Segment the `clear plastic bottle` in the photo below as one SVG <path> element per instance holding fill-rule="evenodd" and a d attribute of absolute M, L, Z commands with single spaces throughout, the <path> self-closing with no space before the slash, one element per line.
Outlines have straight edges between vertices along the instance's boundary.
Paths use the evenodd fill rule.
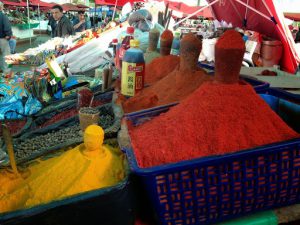
<path fill-rule="evenodd" d="M 180 53 L 180 34 L 179 32 L 175 32 L 175 35 L 172 43 L 171 54 L 174 55 L 179 55 Z"/>
<path fill-rule="evenodd" d="M 139 48 L 139 41 L 137 40 L 131 40 L 130 43 L 130 49 L 127 50 L 123 58 L 122 68 L 121 89 L 121 93 L 126 96 L 134 96 L 137 92 L 142 90 L 144 86 L 144 85 L 145 63 L 143 51 Z"/>
<path fill-rule="evenodd" d="M 122 69 L 122 61 L 126 51 L 130 48 L 130 41 L 134 39 L 134 27 L 127 27 L 127 33 L 121 44 L 120 50 L 119 51 L 119 56 L 120 66 Z"/>

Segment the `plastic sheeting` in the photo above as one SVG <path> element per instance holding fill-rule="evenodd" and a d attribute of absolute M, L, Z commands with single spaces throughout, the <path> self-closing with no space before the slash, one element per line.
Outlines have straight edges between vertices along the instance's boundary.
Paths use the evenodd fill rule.
<path fill-rule="evenodd" d="M 17 84 L 12 84 L 0 83 L 0 93 L 3 97 L 0 101 L 0 120 L 9 119 L 14 119 L 21 118 L 24 116 L 28 116 L 36 113 L 42 108 L 42 104 L 35 98 L 24 89 L 24 88 Z"/>
<path fill-rule="evenodd" d="M 128 21 L 129 25 L 134 27 L 137 29 L 141 30 L 142 32 L 149 31 L 152 27 L 152 16 L 150 12 L 148 10 L 144 9 L 141 9 L 134 12 L 129 16 Z"/>
<path fill-rule="evenodd" d="M 109 63 L 112 59 L 112 52 L 110 52 L 111 56 L 105 52 L 108 51 L 108 47 L 113 38 L 118 36 L 119 33 L 127 29 L 126 23 L 122 28 L 118 27 L 106 31 L 100 34 L 100 37 L 92 40 L 81 47 L 65 55 L 61 56 L 57 58 L 57 62 L 60 63 L 64 62 L 68 64 L 71 74 L 77 74 L 82 73 L 96 68 L 103 64 Z M 44 68 L 47 66 L 44 64 L 39 68 Z"/>

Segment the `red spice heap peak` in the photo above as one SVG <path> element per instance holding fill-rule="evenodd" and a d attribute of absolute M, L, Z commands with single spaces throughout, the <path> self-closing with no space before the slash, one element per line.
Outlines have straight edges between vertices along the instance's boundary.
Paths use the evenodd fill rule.
<path fill-rule="evenodd" d="M 162 33 L 161 38 L 162 39 L 173 39 L 173 35 L 172 31 L 168 30 L 166 30 Z"/>
<path fill-rule="evenodd" d="M 245 43 L 241 36 L 237 31 L 233 30 L 229 30 L 225 32 L 224 33 L 220 38 L 219 38 L 217 43 L 216 44 L 216 48 L 231 49 L 240 49 L 244 51 L 245 51 Z"/>
<path fill-rule="evenodd" d="M 243 58 L 245 51 L 245 43 L 242 38 L 240 34 L 236 31 L 232 30 L 229 30 L 224 33 L 222 37 L 220 37 L 215 47 L 215 81 L 219 83 L 229 84 L 238 83 L 239 79 L 239 75 L 242 64 Z"/>
<path fill-rule="evenodd" d="M 185 35 L 183 39 L 181 40 L 180 45 L 180 70 L 183 71 L 193 71 L 197 69 L 197 64 L 198 58 L 202 48 L 202 43 L 194 34 L 190 33 L 186 35 Z"/>

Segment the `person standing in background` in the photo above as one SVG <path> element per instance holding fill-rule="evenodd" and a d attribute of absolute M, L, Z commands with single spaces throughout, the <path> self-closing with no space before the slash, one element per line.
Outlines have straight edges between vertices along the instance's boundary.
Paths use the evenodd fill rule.
<path fill-rule="evenodd" d="M 51 12 L 53 17 L 56 22 L 56 27 L 54 33 L 54 37 L 67 37 L 74 34 L 74 31 L 73 26 L 71 22 L 63 13 L 63 9 L 60 5 L 56 5 L 52 7 Z"/>
<path fill-rule="evenodd" d="M 3 10 L 4 6 L 2 2 L 0 2 L 0 49 L 1 53 L 0 58 L 0 67 L 5 74 L 10 72 L 8 71 L 10 71 L 5 61 L 5 56 L 10 54 L 9 40 L 10 40 L 12 35 L 12 31 L 11 26 L 8 19 L 6 15 L 4 15 Z"/>
<path fill-rule="evenodd" d="M 77 32 L 81 32 L 87 29 L 87 25 L 85 15 L 83 11 L 79 12 L 78 13 L 78 19 L 77 17 L 75 22 L 74 20 L 74 25 L 73 27 L 76 33 Z"/>
<path fill-rule="evenodd" d="M 52 38 L 56 36 L 54 36 L 55 34 L 55 29 L 57 24 L 55 20 L 52 15 L 50 15 L 48 25 L 49 26 L 51 27 L 51 36 Z"/>

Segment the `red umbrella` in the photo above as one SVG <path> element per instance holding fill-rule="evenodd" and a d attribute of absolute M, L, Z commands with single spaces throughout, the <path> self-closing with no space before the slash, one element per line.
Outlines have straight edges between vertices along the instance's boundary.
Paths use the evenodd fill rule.
<path fill-rule="evenodd" d="M 130 2 L 130 4 L 133 4 L 135 2 L 144 2 L 144 0 L 95 0 L 95 4 L 100 5 L 115 5 L 117 2 L 117 6 L 123 6 L 127 3 Z"/>
<path fill-rule="evenodd" d="M 44 2 L 39 0 L 32 0 L 31 2 L 30 0 L 30 5 L 34 6 L 38 6 L 39 4 L 39 7 L 43 7 L 50 8 L 54 6 L 56 4 Z"/>
<path fill-rule="evenodd" d="M 22 7 L 26 7 L 27 6 L 25 2 L 16 2 L 5 0 L 2 1 L 4 5 L 17 6 Z"/>
<path fill-rule="evenodd" d="M 82 9 L 89 8 L 88 6 L 81 4 L 79 4 L 75 5 L 79 8 L 84 8 Z"/>
<path fill-rule="evenodd" d="M 289 19 L 296 21 L 300 21 L 300 13 L 284 13 L 284 16 Z"/>
<path fill-rule="evenodd" d="M 83 10 L 77 7 L 77 6 L 70 3 L 66 3 L 61 5 L 64 11 L 80 11 Z"/>

